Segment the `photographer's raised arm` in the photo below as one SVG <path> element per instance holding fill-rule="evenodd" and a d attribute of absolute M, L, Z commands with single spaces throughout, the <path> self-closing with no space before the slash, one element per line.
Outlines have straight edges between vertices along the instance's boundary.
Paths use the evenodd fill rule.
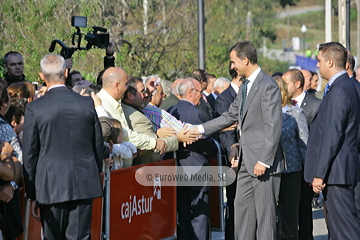
<path fill-rule="evenodd" d="M 111 67 L 115 67 L 115 59 L 113 55 L 114 55 L 114 43 L 111 41 L 109 41 L 108 47 L 105 48 L 106 52 L 106 56 L 104 58 L 104 69 Z"/>

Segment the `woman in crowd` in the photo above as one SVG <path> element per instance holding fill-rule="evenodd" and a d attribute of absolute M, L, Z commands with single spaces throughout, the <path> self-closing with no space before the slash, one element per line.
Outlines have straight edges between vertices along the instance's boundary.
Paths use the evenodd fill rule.
<path fill-rule="evenodd" d="M 20 212 L 20 199 L 18 186 L 20 183 L 22 176 L 22 167 L 20 162 L 22 162 L 22 152 L 15 132 L 9 123 L 2 118 L 7 112 L 10 106 L 10 98 L 6 89 L 6 83 L 4 80 L 0 80 L 0 141 L 9 142 L 14 150 L 12 153 L 2 153 L 10 156 L 13 158 L 14 162 L 15 173 L 14 180 L 9 183 L 4 184 L 0 186 L 0 201 L 5 201 L 4 197 L 6 197 L 10 191 L 13 195 L 10 201 L 7 202 L 5 207 L 6 211 L 5 216 L 1 220 L 2 229 L 5 239 L 14 239 L 23 232 L 22 223 Z"/>
<path fill-rule="evenodd" d="M 24 111 L 25 111 L 25 108 L 26 104 L 32 101 L 35 95 L 35 88 L 31 83 L 27 82 L 18 82 L 20 83 L 15 83 L 11 84 L 8 88 L 8 92 L 10 97 L 12 107 L 13 106 L 14 106 L 18 107 Z"/>
<path fill-rule="evenodd" d="M 285 239 L 297 239 L 297 235 L 299 214 L 299 206 L 301 190 L 301 172 L 306 153 L 306 146 L 308 138 L 308 128 L 306 118 L 302 109 L 291 105 L 291 95 L 289 95 L 285 81 L 280 77 L 274 77 L 275 80 L 279 87 L 282 98 L 283 120 L 281 140 L 281 145 L 285 159 L 285 170 L 282 172 L 279 199 L 278 205 L 283 208 L 282 222 L 288 227 L 285 235 L 289 237 Z"/>

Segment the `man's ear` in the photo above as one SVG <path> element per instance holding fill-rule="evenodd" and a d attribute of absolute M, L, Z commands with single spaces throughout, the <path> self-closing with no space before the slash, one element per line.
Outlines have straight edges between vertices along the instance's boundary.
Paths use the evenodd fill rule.
<path fill-rule="evenodd" d="M 245 57 L 244 56 L 243 61 L 246 61 L 244 62 L 247 67 L 250 63 L 249 59 Z"/>
<path fill-rule="evenodd" d="M 329 68 L 330 68 L 334 66 L 334 63 L 333 59 L 329 58 L 327 62 Z"/>
<path fill-rule="evenodd" d="M 65 71 L 64 76 L 66 80 L 68 76 L 68 68 L 66 68 Z"/>
<path fill-rule="evenodd" d="M 17 123 L 13 120 L 12 122 L 11 120 L 11 125 L 12 127 L 16 127 L 17 125 Z"/>
<path fill-rule="evenodd" d="M 39 72 L 39 76 L 42 81 L 45 82 L 45 80 L 44 76 L 42 72 Z"/>
<path fill-rule="evenodd" d="M 349 68 L 349 64 L 350 63 L 346 62 L 345 70 L 347 71 Z"/>
<path fill-rule="evenodd" d="M 301 85 L 301 82 L 300 81 L 296 81 L 295 84 L 296 89 L 299 89 Z"/>

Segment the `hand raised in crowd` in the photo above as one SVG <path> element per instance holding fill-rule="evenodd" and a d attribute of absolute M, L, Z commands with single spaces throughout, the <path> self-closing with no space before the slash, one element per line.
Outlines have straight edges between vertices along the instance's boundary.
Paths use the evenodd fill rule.
<path fill-rule="evenodd" d="M 30 206 L 31 204 L 31 213 L 34 218 L 39 222 L 41 222 L 41 219 L 39 210 L 38 205 L 36 200 L 32 200 Z"/>
<path fill-rule="evenodd" d="M 13 147 L 7 142 L 1 142 L 0 146 L 1 148 L 1 153 L 0 172 L 0 178 L 5 181 L 10 181 L 14 180 L 15 174 L 15 165 L 12 157 Z M 1 188 L 0 190 L 1 192 Z"/>
<path fill-rule="evenodd" d="M 2 142 L 0 143 L 1 153 L 4 153 L 5 155 L 8 154 L 12 155 L 12 153 L 14 150 L 10 143 L 6 142 Z"/>
<path fill-rule="evenodd" d="M 185 125 L 180 131 L 177 135 L 178 141 L 184 143 L 184 147 L 185 147 L 187 143 L 188 145 L 198 140 L 199 135 L 195 132 L 197 131 L 191 131 L 191 128 L 188 127 L 188 125 Z"/>
<path fill-rule="evenodd" d="M 160 139 L 156 139 L 156 144 L 155 149 L 159 151 L 160 155 L 161 154 L 165 153 L 167 146 L 164 140 Z"/>
<path fill-rule="evenodd" d="M 65 59 L 66 68 L 71 69 L 73 64 L 72 59 L 72 57 Z"/>
<path fill-rule="evenodd" d="M 92 94 L 90 94 L 94 102 L 94 105 L 95 107 L 102 106 L 102 102 L 100 98 L 93 92 L 90 93 Z"/>
<path fill-rule="evenodd" d="M 145 88 L 146 86 L 146 90 L 149 95 L 150 96 L 151 96 L 153 92 L 157 89 L 157 86 L 156 82 L 157 78 L 155 77 L 152 78 L 147 82 Z"/>
<path fill-rule="evenodd" d="M 156 132 L 156 135 L 160 138 L 164 138 L 169 137 L 177 135 L 176 134 L 175 130 L 169 127 L 161 127 L 163 128 L 159 128 Z"/>
<path fill-rule="evenodd" d="M 2 201 L 8 203 L 13 197 L 14 193 L 14 189 L 12 185 L 10 184 L 5 184 L 0 187 L 0 201 Z"/>
<path fill-rule="evenodd" d="M 111 57 L 113 56 L 115 51 L 113 42 L 110 40 L 108 45 L 105 49 L 106 51 L 106 55 L 107 57 Z"/>
<path fill-rule="evenodd" d="M 325 187 L 326 185 L 323 180 L 324 179 L 318 178 L 315 177 L 313 180 L 312 184 L 311 184 L 313 188 L 313 190 L 314 192 L 319 194 Z"/>

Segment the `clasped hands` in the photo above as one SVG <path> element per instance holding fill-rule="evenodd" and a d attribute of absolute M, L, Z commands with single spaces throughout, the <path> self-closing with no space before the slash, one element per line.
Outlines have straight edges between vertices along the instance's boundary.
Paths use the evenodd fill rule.
<path fill-rule="evenodd" d="M 314 192 L 319 194 L 325 187 L 326 185 L 323 180 L 323 179 L 315 177 L 314 176 L 313 182 L 311 184 Z"/>

